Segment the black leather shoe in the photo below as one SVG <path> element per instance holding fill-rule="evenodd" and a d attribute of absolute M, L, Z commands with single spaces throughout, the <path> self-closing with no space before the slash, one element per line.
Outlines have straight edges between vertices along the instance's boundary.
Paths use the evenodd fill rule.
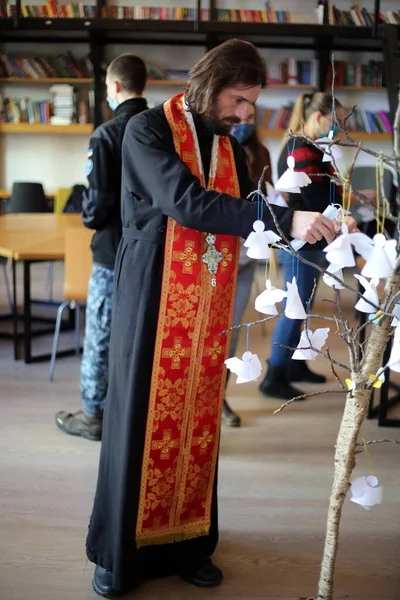
<path fill-rule="evenodd" d="M 198 587 L 209 588 L 218 586 L 223 581 L 223 575 L 221 570 L 212 562 L 210 558 L 207 558 L 199 564 L 197 564 L 191 568 L 190 567 L 181 572 L 182 579 Z"/>
<path fill-rule="evenodd" d="M 327 380 L 325 376 L 316 373 L 310 370 L 307 364 L 303 361 L 297 361 L 291 360 L 288 370 L 288 381 L 293 382 L 303 382 L 319 384 L 325 383 Z M 299 364 L 293 364 L 295 363 L 301 363 Z"/>
<path fill-rule="evenodd" d="M 108 571 L 97 565 L 96 565 L 92 582 L 93 590 L 99 595 L 106 598 L 117 598 L 123 595 L 112 587 L 112 573 Z"/>
<path fill-rule="evenodd" d="M 241 427 L 241 419 L 239 415 L 233 411 L 225 399 L 224 399 L 222 415 L 222 423 L 227 426 L 232 427 Z"/>

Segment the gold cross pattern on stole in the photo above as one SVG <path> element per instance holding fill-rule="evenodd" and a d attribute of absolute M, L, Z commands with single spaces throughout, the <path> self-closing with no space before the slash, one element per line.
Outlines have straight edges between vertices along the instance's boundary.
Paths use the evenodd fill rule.
<path fill-rule="evenodd" d="M 184 263 L 183 269 L 183 273 L 191 274 L 193 265 L 197 260 L 198 256 L 194 251 L 194 241 L 188 241 L 185 243 L 185 247 L 184 251 L 174 252 L 173 255 L 174 260 L 181 261 Z"/>
<path fill-rule="evenodd" d="M 203 435 L 198 437 L 193 438 L 193 446 L 199 446 L 200 448 L 200 454 L 206 453 L 207 447 L 213 441 L 213 437 L 207 429 L 203 429 Z"/>
<path fill-rule="evenodd" d="M 174 449 L 179 447 L 181 441 L 172 439 L 172 430 L 166 430 L 163 432 L 163 436 L 162 440 L 152 441 L 152 450 L 160 450 L 161 455 L 160 456 L 161 459 L 169 459 L 170 450 Z"/>
<path fill-rule="evenodd" d="M 172 369 L 176 369 L 180 368 L 181 364 L 181 359 L 190 356 L 190 348 L 183 348 L 182 343 L 182 338 L 174 338 L 174 346 L 171 348 L 165 348 L 163 352 L 163 358 L 172 358 Z"/>
<path fill-rule="evenodd" d="M 208 245 L 207 251 L 202 255 L 202 260 L 207 266 L 209 272 L 212 276 L 211 283 L 214 288 L 216 285 L 216 275 L 218 271 L 218 266 L 223 257 L 222 253 L 218 251 L 215 246 L 216 237 L 211 234 L 207 234 L 206 241 Z"/>

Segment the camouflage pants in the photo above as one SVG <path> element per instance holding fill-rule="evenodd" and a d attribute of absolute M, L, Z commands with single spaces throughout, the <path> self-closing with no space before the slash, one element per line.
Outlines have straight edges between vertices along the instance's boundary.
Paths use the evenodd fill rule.
<path fill-rule="evenodd" d="M 86 308 L 86 318 L 80 386 L 83 409 L 85 413 L 91 416 L 102 416 L 108 387 L 108 364 L 111 321 L 114 271 L 93 263 Z"/>

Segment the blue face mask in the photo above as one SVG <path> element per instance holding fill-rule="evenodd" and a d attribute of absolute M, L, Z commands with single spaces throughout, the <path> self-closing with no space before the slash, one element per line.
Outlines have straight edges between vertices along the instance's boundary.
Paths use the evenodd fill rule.
<path fill-rule="evenodd" d="M 107 101 L 111 110 L 114 111 L 115 111 L 119 104 L 117 98 L 112 98 L 108 96 L 107 97 Z"/>
<path fill-rule="evenodd" d="M 336 123 L 332 125 L 331 124 L 330 130 L 326 133 L 322 133 L 320 134 L 320 138 L 325 138 L 332 137 L 332 139 L 336 137 L 337 136 L 339 132 L 339 128 Z M 331 136 L 329 135 L 331 131 L 333 131 L 333 135 Z"/>
<path fill-rule="evenodd" d="M 240 144 L 246 143 L 253 133 L 255 129 L 255 124 L 236 124 L 232 126 L 231 133 L 237 140 Z"/>

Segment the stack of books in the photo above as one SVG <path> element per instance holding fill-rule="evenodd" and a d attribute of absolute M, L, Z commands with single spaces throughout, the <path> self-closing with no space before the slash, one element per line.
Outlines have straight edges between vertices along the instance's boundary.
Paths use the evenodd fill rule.
<path fill-rule="evenodd" d="M 383 61 L 376 61 L 372 60 L 365 64 L 354 64 L 343 61 L 335 61 L 335 85 L 342 87 L 348 86 L 380 88 L 385 87 L 385 73 Z M 332 66 L 329 64 L 326 83 L 327 87 L 331 88 L 332 82 Z"/>
<path fill-rule="evenodd" d="M 51 124 L 56 125 L 68 125 L 75 121 L 76 115 L 75 105 L 76 103 L 75 95 L 73 86 L 62 84 L 60 85 L 53 85 L 50 89 L 50 91 L 53 95 L 53 114 L 50 120 Z"/>
<path fill-rule="evenodd" d="M 369 27 L 375 24 L 375 16 L 373 12 L 365 8 L 361 8 L 357 5 L 353 5 L 349 10 L 339 10 L 333 3 L 329 2 L 327 6 L 328 14 L 328 20 L 330 25 Z M 379 16 L 380 21 L 387 23 L 398 24 L 400 21 L 400 11 L 386 11 L 380 13 Z"/>
<path fill-rule="evenodd" d="M 81 3 L 75 3 L 59 4 L 53 0 L 52 0 L 42 5 L 35 5 L 21 4 L 21 13 L 23 17 L 46 18 L 96 18 L 96 5 L 85 5 Z"/>

